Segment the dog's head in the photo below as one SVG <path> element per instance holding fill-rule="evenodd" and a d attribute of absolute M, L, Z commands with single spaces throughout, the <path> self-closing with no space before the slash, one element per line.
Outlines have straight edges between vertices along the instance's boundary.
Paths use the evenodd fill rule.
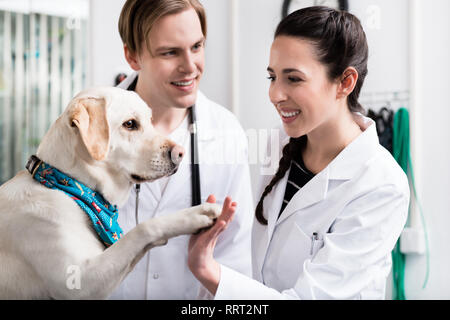
<path fill-rule="evenodd" d="M 173 174 L 177 169 L 182 159 L 184 152 L 183 148 L 157 132 L 152 125 L 151 118 L 151 110 L 141 98 L 134 92 L 112 87 L 101 87 L 87 90 L 80 93 L 73 99 L 66 110 L 66 123 L 78 138 L 77 148 L 80 155 L 87 162 L 100 162 L 107 171 L 115 174 L 119 172 L 127 177 L 130 182 L 139 183 L 146 181 L 152 181 L 161 177 Z"/>

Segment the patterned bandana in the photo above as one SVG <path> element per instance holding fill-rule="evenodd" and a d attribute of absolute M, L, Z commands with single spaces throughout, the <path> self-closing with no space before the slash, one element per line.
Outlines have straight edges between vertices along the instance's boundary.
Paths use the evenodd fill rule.
<path fill-rule="evenodd" d="M 53 189 L 61 190 L 74 200 L 89 217 L 96 232 L 107 248 L 120 239 L 123 233 L 117 221 L 118 217 L 118 212 L 117 207 L 112 205 L 103 198 L 101 194 L 94 191 L 72 178 L 53 167 L 41 161 L 40 161 L 37 167 L 32 169 L 32 177 L 46 187 Z"/>

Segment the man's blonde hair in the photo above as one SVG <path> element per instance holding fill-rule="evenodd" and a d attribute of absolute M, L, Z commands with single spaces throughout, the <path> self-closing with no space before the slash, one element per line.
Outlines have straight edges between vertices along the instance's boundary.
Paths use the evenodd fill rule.
<path fill-rule="evenodd" d="M 140 53 L 144 47 L 149 50 L 148 36 L 153 26 L 158 19 L 164 16 L 181 12 L 187 9 L 192 8 L 196 11 L 199 18 L 203 34 L 205 38 L 207 33 L 206 16 L 205 11 L 201 3 L 197 0 L 127 0 L 122 9 L 119 20 L 118 26 L 120 35 L 123 42 L 132 53 Z"/>

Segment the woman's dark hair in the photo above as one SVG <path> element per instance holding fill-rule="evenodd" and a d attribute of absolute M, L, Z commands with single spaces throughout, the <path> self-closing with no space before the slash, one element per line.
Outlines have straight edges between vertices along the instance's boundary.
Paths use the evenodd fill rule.
<path fill-rule="evenodd" d="M 347 99 L 349 111 L 364 113 L 364 110 L 358 101 L 359 95 L 366 76 L 368 72 L 367 66 L 368 58 L 368 47 L 365 33 L 358 18 L 347 12 L 321 6 L 302 8 L 290 14 L 280 22 L 275 32 L 275 38 L 279 36 L 290 36 L 311 41 L 315 49 L 319 61 L 327 67 L 329 79 L 334 80 L 342 76 L 347 67 L 354 67 L 358 73 L 358 79 L 354 89 Z M 275 175 L 264 191 L 257 205 L 255 213 L 256 218 L 262 225 L 267 225 L 267 220 L 263 214 L 263 200 L 271 191 L 276 183 L 283 178 L 290 166 L 291 161 L 294 155 L 302 150 L 305 139 L 299 138 L 291 138 L 289 142 L 283 149 L 283 155 L 280 160 L 278 169 Z"/>
<path fill-rule="evenodd" d="M 270 183 L 266 186 L 262 195 L 257 205 L 255 212 L 256 219 L 263 225 L 267 225 L 267 219 L 263 215 L 263 201 L 266 196 L 271 192 L 274 186 L 277 182 L 283 178 L 289 168 L 294 155 L 303 147 L 306 141 L 305 136 L 297 138 L 290 138 L 289 143 L 283 148 L 282 155 L 281 160 L 280 158 L 278 169 L 275 175 L 272 179 Z"/>

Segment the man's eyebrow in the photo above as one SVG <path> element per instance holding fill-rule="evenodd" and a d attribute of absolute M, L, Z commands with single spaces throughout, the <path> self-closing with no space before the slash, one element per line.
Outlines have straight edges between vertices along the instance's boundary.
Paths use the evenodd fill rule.
<path fill-rule="evenodd" d="M 177 50 L 180 48 L 167 46 L 161 46 L 163 47 L 159 47 L 154 51 L 158 52 L 165 51 L 170 51 Z"/>
<path fill-rule="evenodd" d="M 205 42 L 206 40 L 204 36 L 202 36 L 199 40 L 194 43 L 196 44 L 200 42 Z"/>
<path fill-rule="evenodd" d="M 181 50 L 181 48 L 180 47 L 170 46 L 162 46 L 160 47 L 159 47 L 154 51 L 159 52 L 166 51 Z M 205 37 L 203 37 L 199 39 L 199 40 L 194 43 L 194 45 L 200 43 L 204 42 L 206 40 Z"/>

